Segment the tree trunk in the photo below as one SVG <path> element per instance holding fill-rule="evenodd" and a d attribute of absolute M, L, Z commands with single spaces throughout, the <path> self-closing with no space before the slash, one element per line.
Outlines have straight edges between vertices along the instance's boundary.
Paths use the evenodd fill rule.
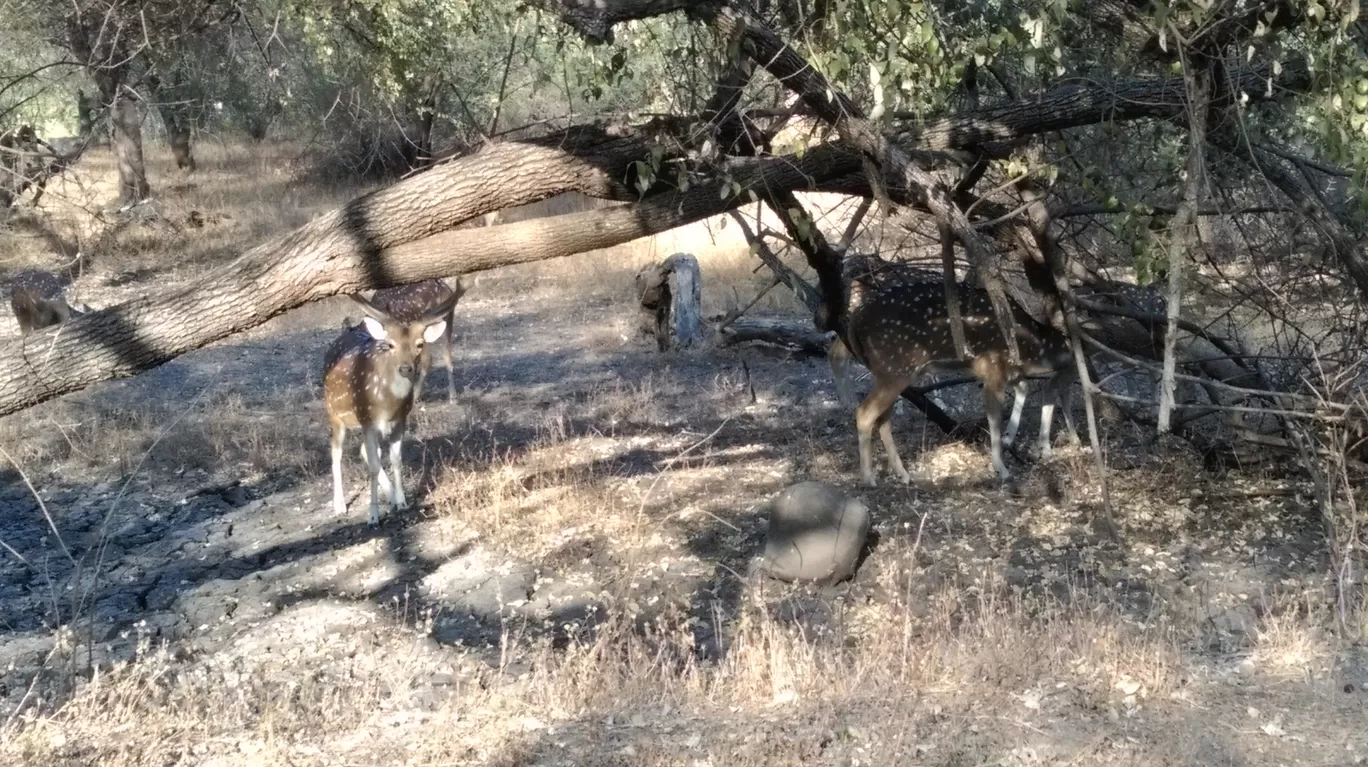
<path fill-rule="evenodd" d="M 636 285 L 641 305 L 648 315 L 652 332 L 656 338 L 659 350 L 664 351 L 674 348 L 686 348 L 701 343 L 704 337 L 701 313 L 701 272 L 696 257 L 686 253 L 676 253 L 659 264 L 646 266 L 636 275 Z"/>
<path fill-rule="evenodd" d="M 1184 268 L 1196 239 L 1196 210 L 1200 207 L 1205 178 L 1205 162 L 1204 151 L 1211 76 L 1206 70 L 1199 70 L 1191 75 L 1188 88 L 1189 122 L 1189 154 L 1186 167 L 1186 179 L 1183 198 L 1171 223 L 1168 276 L 1167 316 L 1157 429 L 1161 435 L 1169 432 L 1176 395 L 1176 355 L 1182 295 L 1182 283 Z"/>
<path fill-rule="evenodd" d="M 102 106 L 106 111 L 119 173 L 119 195 L 121 205 L 128 205 L 146 199 L 150 194 L 143 156 L 140 113 L 132 90 L 127 86 L 129 62 L 134 58 L 125 47 L 126 37 L 106 29 L 109 22 L 117 20 L 116 5 L 102 9 L 96 6 L 74 3 L 64 21 L 66 28 L 66 41 L 72 54 L 81 62 L 97 86 Z M 120 11 L 128 9 L 118 6 Z"/>
<path fill-rule="evenodd" d="M 150 188 L 146 175 L 141 132 L 141 115 L 132 93 L 118 81 L 106 75 L 101 77 L 101 92 L 108 110 L 115 155 L 119 174 L 119 202 L 124 206 L 142 201 L 150 196 Z"/>
<path fill-rule="evenodd" d="M 417 104 L 410 110 L 411 118 L 402 138 L 401 156 L 406 169 L 410 171 L 427 167 L 433 162 L 433 137 L 438 109 L 438 102 L 442 81 L 439 76 L 430 75 L 423 80 L 421 93 L 416 96 Z"/>

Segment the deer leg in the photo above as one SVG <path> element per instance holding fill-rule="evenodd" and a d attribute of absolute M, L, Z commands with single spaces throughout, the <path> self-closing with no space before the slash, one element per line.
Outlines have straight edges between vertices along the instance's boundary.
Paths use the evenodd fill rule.
<path fill-rule="evenodd" d="M 851 356 L 848 348 L 838 335 L 831 343 L 828 350 L 828 360 L 831 368 L 838 401 L 843 408 L 853 408 L 857 405 L 850 381 L 850 366 Z"/>
<path fill-rule="evenodd" d="M 345 515 L 346 507 L 342 476 L 342 463 L 343 445 L 345 437 L 345 427 L 338 424 L 333 426 L 330 444 L 331 465 L 333 482 L 333 509 L 335 514 L 339 516 Z"/>
<path fill-rule="evenodd" d="M 872 487 L 876 485 L 872 464 L 872 438 L 874 429 L 881 421 L 885 421 L 889 411 L 906 384 L 902 378 L 892 382 L 876 380 L 876 384 L 873 390 L 856 409 L 856 416 L 861 478 L 865 485 Z M 890 462 L 897 460 L 897 465 L 901 466 L 900 459 L 896 459 L 896 451 L 892 451 Z M 886 447 L 892 445 L 890 430 Z"/>
<path fill-rule="evenodd" d="M 379 495 L 388 497 L 392 494 L 389 477 L 382 471 L 378 476 L 377 481 L 379 485 Z M 369 460 L 366 442 L 363 440 L 358 449 L 359 455 L 363 463 L 369 464 Z"/>
<path fill-rule="evenodd" d="M 1027 395 L 1027 386 L 1025 378 L 1019 380 L 1014 388 L 1014 401 L 1012 413 L 1003 437 L 1003 444 L 1010 446 L 1014 443 Z"/>
<path fill-rule="evenodd" d="M 401 446 L 402 442 L 401 435 L 394 435 L 389 445 L 389 460 L 392 477 L 392 483 L 389 495 L 392 508 L 399 510 L 407 509 L 408 505 L 402 486 L 402 467 Z"/>
<path fill-rule="evenodd" d="M 452 319 L 454 319 L 454 312 L 453 316 L 448 318 L 444 356 L 447 370 L 447 403 L 454 402 L 454 381 L 453 348 L 454 344 Z"/>
<path fill-rule="evenodd" d="M 1063 381 L 1060 385 L 1059 401 L 1066 427 L 1066 432 L 1071 445 L 1078 446 L 1082 444 L 1072 410 L 1072 389 L 1071 384 L 1074 376 Z"/>
<path fill-rule="evenodd" d="M 368 429 L 365 434 L 365 453 L 370 479 L 370 502 L 368 524 L 372 526 L 378 525 L 380 521 L 379 504 L 379 487 L 382 482 L 388 485 L 388 480 L 383 474 L 379 453 L 378 436 L 372 431 Z"/>
<path fill-rule="evenodd" d="M 991 458 L 993 467 L 1002 480 L 1006 480 L 1011 476 L 1002 459 L 1002 407 L 1005 394 L 1005 387 L 989 385 L 986 381 L 984 386 L 985 402 L 985 409 L 989 425 Z"/>
<path fill-rule="evenodd" d="M 1059 383 L 1061 376 L 1058 372 L 1048 380 L 1041 407 L 1040 428 L 1038 439 L 1040 459 L 1048 459 L 1052 453 L 1052 446 L 1053 442 L 1051 438 L 1055 408 L 1059 399 L 1060 389 Z"/>
<path fill-rule="evenodd" d="M 890 407 L 884 414 L 878 424 L 879 434 L 887 454 L 890 470 L 905 484 L 910 483 L 910 476 L 903 464 L 894 441 L 891 426 L 893 408 Z"/>

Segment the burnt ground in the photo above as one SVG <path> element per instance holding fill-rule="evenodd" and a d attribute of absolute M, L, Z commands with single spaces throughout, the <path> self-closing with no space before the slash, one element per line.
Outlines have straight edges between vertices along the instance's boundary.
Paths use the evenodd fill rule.
<path fill-rule="evenodd" d="M 1252 746 L 1221 743 L 1173 757 L 1238 764 L 1311 758 L 1323 735 L 1336 754 L 1366 754 L 1363 684 L 1368 683 L 1362 648 L 1328 640 L 1327 560 L 1321 528 L 1296 480 L 1276 475 L 1208 474 L 1193 453 L 1156 454 L 1142 434 L 1113 423 L 1106 431 L 1116 505 L 1126 536 L 1122 544 L 1099 539 L 1088 524 L 1100 505 L 1087 453 L 1063 448 L 1049 464 L 1010 459 L 1024 474 L 1019 493 L 1005 492 L 992 477 L 984 444 L 950 443 L 910 410 L 896 419 L 897 440 L 917 480 L 903 488 L 884 473 L 876 490 L 856 485 L 853 418 L 835 404 L 827 363 L 756 347 L 659 354 L 635 332 L 628 300 L 613 288 L 585 293 L 552 285 L 491 279 L 458 308 L 457 399 L 444 402 L 445 371 L 434 370 L 405 448 L 409 512 L 389 511 L 376 530 L 366 526 L 366 486 L 352 439 L 345 468 L 350 507 L 346 518 L 332 516 L 324 423 L 317 395 L 322 354 L 348 309 L 341 300 L 306 308 L 128 381 L 112 382 L 9 419 L 3 431 L 43 504 L 11 468 L 0 486 L 0 538 L 13 552 L 0 557 L 0 696 L 5 708 L 41 722 L 88 685 L 88 666 L 140 660 L 162 647 L 172 668 L 184 670 L 266 664 L 280 673 L 331 675 L 386 660 L 364 650 L 405 642 L 405 705 L 429 711 L 498 680 L 526 685 L 542 656 L 508 649 L 545 643 L 552 653 L 588 641 L 604 616 L 627 617 L 637 626 L 681 614 L 699 663 L 723 663 L 747 595 L 758 589 L 741 578 L 763 534 L 762 503 L 789 483 L 814 478 L 833 482 L 868 500 L 881 541 L 854 583 L 818 592 L 767 584 L 760 599 L 778 622 L 816 638 L 825 632 L 868 637 L 851 605 L 903 605 L 930 621 L 942 594 L 999 594 L 1019 618 L 1102 604 L 1128 631 L 1158 631 L 1210 684 L 1304 690 L 1317 704 L 1236 704 L 1233 725 L 1216 714 L 1209 731 L 1258 730 L 1278 710 L 1277 732 Z M 624 735 L 576 734 L 586 753 L 626 753 L 623 763 L 668 759 Z M 859 735 L 795 747 L 780 759 L 852 761 Z M 510 763 L 545 761 L 564 746 L 521 735 Z M 1273 635 L 1296 617 L 1297 637 L 1310 637 L 1306 659 L 1278 660 L 1290 639 Z M 966 763 L 1011 753 L 1003 741 L 971 738 Z M 781 741 L 805 726 L 755 723 Z M 1076 703 L 1107 730 L 1107 705 Z M 1340 723 L 1306 740 L 1311 716 Z M 681 740 L 706 749 L 714 723 Z M 1160 749 L 1163 717 L 1140 741 Z M 634 725 L 639 735 L 663 738 L 654 720 Z M 1032 445 L 1035 427 L 1028 419 L 1020 442 Z M 100 754 L 62 749 L 77 762 Z M 978 390 L 949 396 L 972 404 Z M 1113 737 L 1126 738 L 1125 711 Z M 942 750 L 936 763 L 960 763 Z"/>

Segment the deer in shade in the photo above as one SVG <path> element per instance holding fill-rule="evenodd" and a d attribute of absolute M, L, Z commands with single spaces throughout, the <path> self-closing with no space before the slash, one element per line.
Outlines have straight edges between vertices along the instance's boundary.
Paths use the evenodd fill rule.
<path fill-rule="evenodd" d="M 74 307 L 67 302 L 64 282 L 57 276 L 48 272 L 32 270 L 18 273 L 11 282 L 11 307 L 19 323 L 21 335 L 26 336 L 34 331 L 66 322 L 70 317 L 84 314 L 92 310 L 81 303 Z"/>
<path fill-rule="evenodd" d="M 870 487 L 876 484 L 872 464 L 872 436 L 877 428 L 892 471 L 903 483 L 910 480 L 893 440 L 890 422 L 892 407 L 904 389 L 917 383 L 926 372 L 971 373 L 984 385 L 985 409 L 989 424 L 992 466 L 1003 480 L 1011 476 L 1002 460 L 1002 444 L 1015 436 L 1025 398 L 1025 377 L 1036 375 L 1050 375 L 1041 412 L 1040 445 L 1042 457 L 1050 454 L 1050 434 L 1056 404 L 1062 405 L 1067 430 L 1073 442 L 1079 440 L 1070 409 L 1070 385 L 1077 376 L 1067 337 L 1037 322 L 1018 307 L 1013 306 L 1021 364 L 1012 365 L 986 291 L 958 285 L 968 359 L 958 360 L 950 327 L 941 283 L 892 284 L 865 295 L 850 313 L 846 329 L 847 346 L 839 338 L 833 342 L 830 356 L 839 389 L 849 385 L 844 382 L 851 357 L 863 363 L 873 374 L 874 388 L 856 409 L 861 480 Z M 1007 390 L 1015 387 L 1017 398 L 1005 436 L 1002 427 L 1002 408 Z"/>
<path fill-rule="evenodd" d="M 366 315 L 358 326 L 346 329 L 327 350 L 324 362 L 323 390 L 325 410 L 332 432 L 330 445 L 334 512 L 345 515 L 346 505 L 342 485 L 341 461 L 345 434 L 350 430 L 362 431 L 362 453 L 370 475 L 369 524 L 379 524 L 379 493 L 386 494 L 393 509 L 407 509 L 401 477 L 401 443 L 415 398 L 422 359 L 427 346 L 447 334 L 456 303 L 465 291 L 459 287 L 441 302 L 412 319 L 401 320 L 363 297 L 352 296 Z M 391 477 L 386 475 L 381 466 L 380 443 L 388 444 Z"/>

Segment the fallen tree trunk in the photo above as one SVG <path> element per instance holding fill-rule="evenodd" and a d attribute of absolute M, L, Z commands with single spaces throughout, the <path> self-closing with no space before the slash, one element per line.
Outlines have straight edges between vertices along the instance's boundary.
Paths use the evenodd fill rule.
<path fill-rule="evenodd" d="M 811 323 L 796 320 L 776 318 L 740 317 L 722 328 L 720 332 L 724 345 L 733 345 L 750 342 L 760 342 L 788 348 L 814 356 L 826 356 L 830 341 L 828 335 L 813 329 Z"/>

